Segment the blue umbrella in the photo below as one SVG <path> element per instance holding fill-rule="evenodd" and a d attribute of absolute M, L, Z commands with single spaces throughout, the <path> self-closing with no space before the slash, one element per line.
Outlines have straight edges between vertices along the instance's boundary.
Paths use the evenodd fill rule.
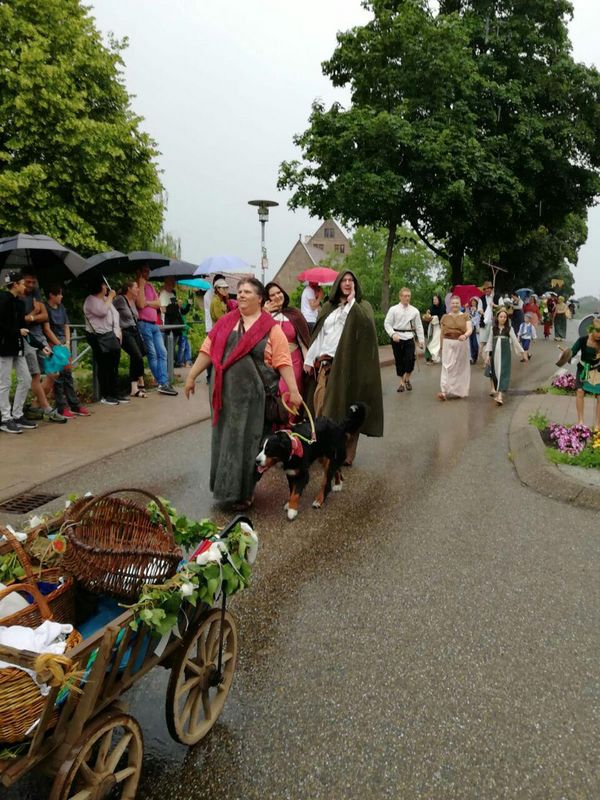
<path fill-rule="evenodd" d="M 193 275 L 207 275 L 215 273 L 238 272 L 250 272 L 251 268 L 249 264 L 236 256 L 222 255 L 210 257 L 204 260 L 195 271 Z"/>
<path fill-rule="evenodd" d="M 517 289 L 515 293 L 523 300 L 527 299 L 530 295 L 535 294 L 534 289 L 530 288 L 519 288 L 521 289 Z"/>
<path fill-rule="evenodd" d="M 211 286 L 210 282 L 200 278 L 185 278 L 177 281 L 178 285 L 203 290 L 209 290 Z"/>

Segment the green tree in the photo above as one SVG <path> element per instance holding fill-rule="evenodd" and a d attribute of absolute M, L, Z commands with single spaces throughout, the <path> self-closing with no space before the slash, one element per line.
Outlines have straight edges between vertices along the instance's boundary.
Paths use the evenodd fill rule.
<path fill-rule="evenodd" d="M 133 113 L 123 81 L 121 52 L 127 43 L 112 41 L 105 47 L 86 6 L 76 0 L 13 0 L 0 3 L 0 214 L 0 236 L 21 231 L 51 235 L 85 254 L 111 247 L 125 251 L 142 247 L 160 232 L 163 212 L 162 189 L 155 160 L 157 155 L 155 143 L 140 129 L 141 119 Z"/>
<path fill-rule="evenodd" d="M 154 238 L 149 248 L 152 251 L 160 253 L 170 258 L 181 260 L 181 239 L 168 232 L 162 231 L 158 236 Z"/>
<path fill-rule="evenodd" d="M 394 235 L 400 222 L 408 222 L 427 247 L 450 264 L 452 282 L 462 282 L 469 258 L 480 270 L 484 259 L 519 265 L 520 280 L 529 279 L 523 255 L 542 240 L 546 254 L 555 261 L 548 269 L 559 269 L 561 236 L 566 229 L 582 229 L 588 209 L 600 189 L 600 77 L 596 70 L 573 62 L 566 24 L 573 7 L 567 0 L 450 0 L 438 4 L 424 0 L 366 0 L 373 18 L 365 25 L 338 35 L 338 47 L 322 68 L 336 86 L 350 88 L 352 103 L 348 109 L 314 104 L 308 129 L 295 139 L 304 159 L 282 164 L 279 185 L 293 189 L 291 207 L 304 206 L 323 215 L 329 213 L 353 224 L 375 224 L 378 206 L 380 221 Z M 374 197 L 381 191 L 382 203 Z"/>
<path fill-rule="evenodd" d="M 400 227 L 398 231 L 390 262 L 390 297 L 395 303 L 400 289 L 405 285 L 412 290 L 412 303 L 423 310 L 430 305 L 432 295 L 438 287 L 445 285 L 447 278 L 446 265 L 431 252 L 418 238 L 414 232 L 406 227 Z M 338 269 L 351 269 L 360 280 L 364 295 L 377 311 L 387 311 L 387 307 L 382 307 L 381 300 L 382 263 L 388 245 L 388 230 L 365 227 L 358 227 L 351 237 L 351 251 L 341 266 L 338 262 L 331 265 Z M 322 263 L 331 264 L 331 259 L 326 257 Z"/>

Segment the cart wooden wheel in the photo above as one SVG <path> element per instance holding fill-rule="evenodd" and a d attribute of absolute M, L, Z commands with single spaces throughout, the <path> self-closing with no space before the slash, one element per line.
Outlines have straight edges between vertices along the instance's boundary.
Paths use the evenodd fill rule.
<path fill-rule="evenodd" d="M 128 714 L 116 712 L 100 715 L 97 720 L 83 730 L 81 741 L 73 749 L 58 771 L 51 791 L 50 800 L 106 800 L 114 798 L 121 800 L 134 800 L 136 794 L 142 767 L 143 745 L 142 732 L 138 722 Z"/>
<path fill-rule="evenodd" d="M 236 625 L 232 616 L 226 611 L 223 620 L 223 641 L 221 675 L 218 670 L 221 622 L 221 610 L 215 608 L 203 618 L 198 628 L 185 638 L 171 672 L 166 699 L 166 714 L 168 729 L 172 737 L 178 742 L 189 745 L 195 744 L 207 734 L 221 713 L 229 692 L 236 666 L 238 646 Z"/>

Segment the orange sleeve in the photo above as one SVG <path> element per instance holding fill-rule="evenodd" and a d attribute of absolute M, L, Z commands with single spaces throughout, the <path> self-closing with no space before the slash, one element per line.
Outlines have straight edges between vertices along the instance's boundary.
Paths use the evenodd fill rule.
<path fill-rule="evenodd" d="M 265 349 L 264 361 L 269 366 L 277 370 L 284 366 L 292 366 L 292 361 L 288 341 L 280 326 L 278 325 L 271 329 Z"/>
<path fill-rule="evenodd" d="M 206 336 L 205 340 L 204 340 L 200 349 L 200 351 L 210 356 L 211 354 L 211 347 L 212 341 L 209 336 Z"/>

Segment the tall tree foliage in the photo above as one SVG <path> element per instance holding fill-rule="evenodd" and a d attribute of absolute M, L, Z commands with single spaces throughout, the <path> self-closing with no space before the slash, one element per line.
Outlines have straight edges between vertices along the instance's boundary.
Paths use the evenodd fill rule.
<path fill-rule="evenodd" d="M 352 103 L 348 109 L 313 104 L 309 128 L 295 139 L 304 160 L 283 163 L 279 186 L 293 189 L 291 207 L 304 206 L 318 215 L 334 214 L 347 223 L 384 225 L 394 239 L 400 223 L 408 222 L 423 242 L 450 265 L 452 282 L 462 282 L 466 258 L 479 265 L 487 258 L 501 259 L 521 281 L 528 280 L 531 252 L 541 248 L 546 260 L 537 273 L 563 269 L 566 257 L 575 263 L 578 246 L 584 241 L 586 212 L 600 189 L 600 77 L 596 70 L 573 62 L 566 24 L 572 9 L 568 0 L 394 0 L 366 0 L 373 18 L 365 25 L 338 35 L 338 48 L 322 68 L 336 86 L 350 88 Z M 564 247 L 563 233 L 570 233 L 570 247 Z"/>
<path fill-rule="evenodd" d="M 154 141 L 140 129 L 141 119 L 133 113 L 121 73 L 123 63 L 120 54 L 125 44 L 112 41 L 105 47 L 86 6 L 77 0 L 15 0 L 0 3 L 0 235 L 21 231 L 49 234 L 85 253 L 112 247 L 124 251 L 144 246 L 160 232 L 163 212 L 162 189 L 155 160 L 157 153 Z"/>
<path fill-rule="evenodd" d="M 445 286 L 447 282 L 446 265 L 429 250 L 418 238 L 414 232 L 406 227 L 402 227 L 398 229 L 390 264 L 390 301 L 397 302 L 399 290 L 405 286 L 411 289 L 413 304 L 422 309 L 428 308 L 431 303 L 431 297 L 436 289 Z M 358 227 L 351 236 L 351 251 L 341 265 L 333 259 L 326 257 L 322 263 L 328 263 L 340 270 L 351 269 L 359 278 L 364 296 L 368 299 L 376 310 L 388 310 L 381 307 L 381 284 L 382 276 L 381 267 L 388 243 L 388 230 L 365 227 Z"/>

